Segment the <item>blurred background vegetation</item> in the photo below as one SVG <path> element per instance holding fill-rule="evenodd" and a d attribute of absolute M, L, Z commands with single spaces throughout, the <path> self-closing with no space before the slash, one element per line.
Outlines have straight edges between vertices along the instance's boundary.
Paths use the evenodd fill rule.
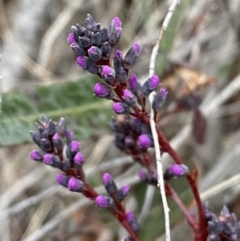
<path fill-rule="evenodd" d="M 142 53 L 132 72 L 137 74 L 142 82 L 147 79 L 149 62 L 152 47 L 172 0 L 110 0 L 37 0 L 0 0 L 0 43 L 2 59 L 1 70 L 3 77 L 0 122 L 0 236 L 3 241 L 69 240 L 96 241 L 122 240 L 126 235 L 117 222 L 112 220 L 105 210 L 99 210 L 90 202 L 80 195 L 73 194 L 56 185 L 55 178 L 57 171 L 29 160 L 29 151 L 36 147 L 30 141 L 29 129 L 34 129 L 34 122 L 38 120 L 42 113 L 55 120 L 62 116 L 66 118 L 69 128 L 73 129 L 82 144 L 82 150 L 87 160 L 85 169 L 92 184 L 101 190 L 101 172 L 109 171 L 116 179 L 118 184 L 129 183 L 133 185 L 130 194 L 125 203 L 127 210 L 133 210 L 142 223 L 141 241 L 163 240 L 163 218 L 160 195 L 153 189 L 139 182 L 137 175 L 140 166 L 133 165 L 130 158 L 123 155 L 112 144 L 113 137 L 108 127 L 112 114 L 110 101 L 100 100 L 92 95 L 92 87 L 98 79 L 81 70 L 75 63 L 75 55 L 66 41 L 71 25 L 83 22 L 88 12 L 103 26 L 107 26 L 113 17 L 119 16 L 123 25 L 123 33 L 117 48 L 126 52 L 133 42 L 139 42 L 142 46 Z M 201 110 L 203 116 L 193 122 L 193 111 L 184 110 L 165 118 L 163 113 L 160 125 L 169 140 L 187 162 L 194 163 L 200 169 L 199 182 L 203 199 L 208 199 L 213 209 L 218 213 L 224 202 L 240 217 L 240 184 L 235 185 L 230 179 L 230 185 L 215 192 L 205 193 L 213 186 L 236 176 L 240 170 L 240 0 L 182 0 L 175 12 L 162 42 L 156 64 L 156 72 L 162 79 L 163 84 L 169 88 L 169 97 L 165 109 L 187 96 L 183 86 L 197 83 L 204 91 L 205 97 Z M 171 203 L 171 219 L 173 240 L 191 240 L 191 234 L 179 210 Z M 173 180 L 174 184 L 183 200 L 194 210 L 195 206 L 183 180 Z M 192 128 L 203 133 L 203 141 L 199 141 L 190 133 Z M 164 165 L 169 162 L 167 155 L 164 155 Z"/>

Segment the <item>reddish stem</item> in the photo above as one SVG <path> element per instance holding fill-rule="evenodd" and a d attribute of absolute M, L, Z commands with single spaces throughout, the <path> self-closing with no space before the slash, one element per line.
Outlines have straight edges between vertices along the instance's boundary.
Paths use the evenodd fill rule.
<path fill-rule="evenodd" d="M 176 192 L 175 191 L 170 185 L 169 183 L 165 182 L 166 189 L 169 193 L 169 194 L 178 206 L 181 209 L 185 216 L 189 224 L 193 230 L 195 232 L 196 232 L 198 228 L 198 224 L 197 224 L 195 219 L 193 217 L 189 211 L 183 203 Z"/>
<path fill-rule="evenodd" d="M 200 197 L 199 193 L 198 188 L 195 181 L 190 174 L 187 174 L 186 177 L 192 190 L 196 203 L 198 211 L 199 217 L 199 228 L 198 233 L 194 233 L 198 236 L 195 237 L 195 240 L 199 240 L 203 241 L 207 239 L 208 234 L 207 230 L 207 226 L 205 218 L 204 211 Z M 176 152 L 175 151 L 171 146 L 159 129 L 157 129 L 157 132 L 160 145 L 163 146 L 166 151 L 173 159 L 177 164 L 183 164 L 183 162 Z"/>

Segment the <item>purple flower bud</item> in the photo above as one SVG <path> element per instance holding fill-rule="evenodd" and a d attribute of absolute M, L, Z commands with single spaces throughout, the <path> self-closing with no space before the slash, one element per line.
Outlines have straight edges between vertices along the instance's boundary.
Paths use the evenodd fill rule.
<path fill-rule="evenodd" d="M 68 146 L 67 145 L 66 151 L 66 155 L 69 160 L 72 160 L 75 155 L 80 149 L 80 145 L 78 141 L 74 140 L 73 141 L 72 140 Z"/>
<path fill-rule="evenodd" d="M 96 24 L 97 24 L 93 18 L 90 14 L 87 14 L 87 15 L 84 22 L 85 27 L 89 30 L 93 31 L 94 28 Z"/>
<path fill-rule="evenodd" d="M 67 36 L 67 40 L 69 44 L 76 43 L 74 36 L 74 34 L 73 33 L 69 33 L 68 38 Z"/>
<path fill-rule="evenodd" d="M 43 158 L 43 162 L 46 164 L 56 168 L 60 168 L 61 165 L 61 161 L 59 157 L 55 155 L 51 154 L 45 154 Z"/>
<path fill-rule="evenodd" d="M 31 160 L 32 159 L 36 161 L 42 161 L 43 159 L 43 157 L 41 153 L 35 150 L 32 150 L 30 153 Z"/>
<path fill-rule="evenodd" d="M 102 178 L 103 182 L 104 185 L 107 191 L 110 195 L 112 195 L 116 193 L 117 193 L 117 189 L 116 185 L 111 176 L 109 173 L 104 173 Z"/>
<path fill-rule="evenodd" d="M 91 39 L 91 45 L 95 46 L 99 46 L 101 43 L 101 35 L 98 31 L 97 33 L 92 34 Z"/>
<path fill-rule="evenodd" d="M 129 148 L 133 147 L 135 142 L 133 138 L 131 136 L 127 136 L 124 141 L 125 142 L 125 146 L 128 148 Z"/>
<path fill-rule="evenodd" d="M 169 167 L 165 172 L 164 174 L 164 178 L 165 180 L 169 180 L 173 177 L 179 177 L 184 176 L 188 174 L 189 170 L 187 166 L 183 164 L 174 164 L 170 166 Z"/>
<path fill-rule="evenodd" d="M 52 139 L 53 144 L 55 148 L 60 149 L 63 147 L 63 143 L 62 138 L 60 135 L 61 134 L 55 133 Z"/>
<path fill-rule="evenodd" d="M 89 38 L 85 36 L 81 37 L 79 37 L 79 43 L 80 47 L 85 48 L 87 48 L 91 46 L 91 42 Z"/>
<path fill-rule="evenodd" d="M 130 90 L 126 89 L 123 91 L 123 98 L 126 103 L 131 107 L 135 107 L 137 103 L 137 101 L 136 97 Z"/>
<path fill-rule="evenodd" d="M 123 59 L 123 56 L 122 51 L 118 50 L 115 51 L 114 59 Z"/>
<path fill-rule="evenodd" d="M 135 74 L 131 74 L 128 81 L 129 83 L 130 90 L 134 93 L 135 93 L 138 85 L 138 80 L 136 75 Z"/>
<path fill-rule="evenodd" d="M 114 69 L 111 68 L 111 67 L 104 65 L 106 66 L 102 66 L 101 73 L 102 78 L 107 81 L 111 81 L 114 80 L 115 76 L 115 72 Z"/>
<path fill-rule="evenodd" d="M 109 59 L 111 52 L 111 47 L 108 42 L 104 42 L 100 48 L 102 53 L 102 58 L 105 59 Z"/>
<path fill-rule="evenodd" d="M 118 42 L 121 35 L 122 30 L 121 26 L 121 22 L 119 18 L 117 17 L 115 17 L 111 22 L 111 23 L 108 29 L 108 41 L 111 46 L 115 46 Z"/>
<path fill-rule="evenodd" d="M 77 42 L 79 41 L 79 37 L 84 35 L 85 28 L 78 24 L 75 25 L 77 26 L 72 26 L 71 29 L 74 36 L 75 41 Z"/>
<path fill-rule="evenodd" d="M 158 179 L 157 175 L 149 173 L 142 169 L 141 169 L 138 174 L 141 180 L 145 181 L 150 184 L 155 185 L 159 184 L 158 183 Z"/>
<path fill-rule="evenodd" d="M 53 163 L 53 155 L 51 154 L 45 154 L 44 157 L 44 162 L 49 165 L 52 165 Z"/>
<path fill-rule="evenodd" d="M 81 47 L 76 43 L 72 43 L 71 46 L 71 47 L 76 54 L 80 56 L 85 56 L 87 52 L 86 51 L 85 49 Z"/>
<path fill-rule="evenodd" d="M 63 137 L 65 137 L 67 129 L 67 127 L 65 119 L 62 117 L 61 117 L 58 123 L 57 130 L 58 134 L 59 134 Z"/>
<path fill-rule="evenodd" d="M 94 46 L 90 47 L 88 50 L 88 54 L 90 58 L 94 61 L 99 61 L 101 59 L 102 55 L 101 51 L 98 47 Z"/>
<path fill-rule="evenodd" d="M 124 68 L 128 69 L 132 68 L 132 67 L 135 63 L 141 51 L 141 48 L 139 44 L 137 43 L 135 43 L 132 47 L 127 53 L 124 58 L 123 62 Z"/>
<path fill-rule="evenodd" d="M 127 112 L 127 110 L 128 112 L 127 107 L 124 103 L 120 102 L 117 102 L 113 103 L 112 107 L 113 111 L 117 114 L 122 114 Z"/>
<path fill-rule="evenodd" d="M 110 174 L 108 173 L 104 173 L 102 178 L 103 180 L 104 185 L 108 185 L 108 184 L 113 182 L 113 180 Z"/>
<path fill-rule="evenodd" d="M 82 192 L 83 190 L 84 185 L 83 182 L 73 177 L 72 176 L 68 182 L 68 187 L 70 191 L 77 192 Z"/>
<path fill-rule="evenodd" d="M 115 70 L 123 66 L 123 59 L 122 52 L 120 50 L 116 50 L 115 54 L 114 55 L 114 66 Z"/>
<path fill-rule="evenodd" d="M 65 160 L 61 162 L 61 166 L 60 169 L 64 172 L 66 172 L 71 168 L 71 164 L 69 160 Z"/>
<path fill-rule="evenodd" d="M 118 68 L 120 69 L 115 69 L 116 75 L 117 80 L 121 83 L 123 83 L 127 81 L 127 73 L 123 67 Z"/>
<path fill-rule="evenodd" d="M 113 95 L 112 90 L 111 88 L 104 84 L 100 83 L 96 83 L 94 87 L 94 94 L 99 97 L 102 98 L 106 98 L 111 99 Z"/>
<path fill-rule="evenodd" d="M 129 185 L 125 185 L 121 188 L 124 195 L 127 195 L 129 193 L 130 187 Z"/>
<path fill-rule="evenodd" d="M 81 152 L 77 152 L 77 153 L 74 157 L 74 163 L 76 167 L 81 167 L 84 163 L 85 159 L 83 154 Z"/>
<path fill-rule="evenodd" d="M 79 56 L 77 59 L 77 63 L 81 68 L 86 69 L 87 68 L 87 64 L 86 57 L 82 56 Z"/>
<path fill-rule="evenodd" d="M 41 142 L 41 137 L 39 133 L 34 131 L 30 131 L 30 136 L 31 134 L 32 139 L 36 145 L 37 144 L 39 147 Z"/>
<path fill-rule="evenodd" d="M 160 81 L 158 77 L 159 76 L 154 75 L 146 81 L 143 85 L 142 87 L 142 91 L 143 95 L 147 97 L 150 93 L 158 87 L 160 83 Z"/>
<path fill-rule="evenodd" d="M 70 149 L 71 151 L 76 153 L 77 152 L 80 150 L 80 143 L 78 141 L 74 140 L 73 140 L 70 145 Z"/>
<path fill-rule="evenodd" d="M 155 75 L 153 75 L 149 80 L 149 88 L 150 90 L 154 90 L 159 86 L 160 82 L 159 77 Z"/>
<path fill-rule="evenodd" d="M 161 88 L 159 92 L 154 96 L 154 100 L 152 106 L 155 111 L 158 111 L 163 105 L 166 99 L 168 92 L 165 88 Z"/>
<path fill-rule="evenodd" d="M 128 223 L 130 223 L 134 217 L 134 216 L 133 212 L 129 211 L 130 212 L 126 212 L 125 216 Z"/>
<path fill-rule="evenodd" d="M 109 208 L 113 206 L 113 199 L 107 196 L 99 195 L 95 200 L 96 205 L 99 207 L 105 208 Z"/>
<path fill-rule="evenodd" d="M 102 28 L 104 29 L 101 29 L 100 33 L 101 37 L 101 43 L 107 42 L 108 38 L 108 32 L 106 28 Z"/>
<path fill-rule="evenodd" d="M 56 181 L 61 185 L 65 187 L 68 187 L 68 182 L 71 177 L 69 176 L 64 175 L 66 174 L 59 173 L 61 174 L 57 174 L 56 177 Z"/>
<path fill-rule="evenodd" d="M 124 198 L 128 195 L 130 188 L 130 186 L 128 185 L 124 185 L 124 186 L 119 189 L 118 188 L 117 194 L 117 198 L 120 202 L 124 200 Z"/>
<path fill-rule="evenodd" d="M 39 146 L 42 150 L 46 152 L 50 151 L 52 147 L 51 148 L 51 144 L 50 141 L 44 138 L 42 140 L 41 138 L 40 146 Z"/>
<path fill-rule="evenodd" d="M 85 27 L 81 26 L 80 24 L 76 24 L 77 31 L 78 33 L 78 37 L 80 36 L 84 36 L 86 30 Z M 78 40 L 78 38 L 76 39 Z"/>
<path fill-rule="evenodd" d="M 118 28 L 122 26 L 122 24 L 119 17 L 115 17 L 112 21 L 114 22 L 116 27 L 118 27 Z"/>
<path fill-rule="evenodd" d="M 134 232 L 135 231 L 137 233 L 138 233 L 140 229 L 140 225 L 137 220 L 133 213 L 131 212 L 127 212 L 125 216 L 127 221 L 130 225 Z"/>
<path fill-rule="evenodd" d="M 151 147 L 153 146 L 153 142 L 151 137 L 148 135 L 144 134 L 140 136 L 139 135 L 138 141 L 138 145 L 140 149 L 148 149 L 146 148 Z"/>
<path fill-rule="evenodd" d="M 77 64 L 82 68 L 93 74 L 97 74 L 99 72 L 99 68 L 97 67 L 95 62 L 87 57 L 83 56 L 79 56 L 77 59 Z"/>
<path fill-rule="evenodd" d="M 69 130 L 66 131 L 66 141 L 68 145 L 74 140 L 76 139 L 73 131 L 69 129 Z"/>
<path fill-rule="evenodd" d="M 48 131 L 49 136 L 53 136 L 56 132 L 57 130 L 56 123 L 55 123 L 52 121 L 50 121 L 48 125 L 47 131 Z"/>

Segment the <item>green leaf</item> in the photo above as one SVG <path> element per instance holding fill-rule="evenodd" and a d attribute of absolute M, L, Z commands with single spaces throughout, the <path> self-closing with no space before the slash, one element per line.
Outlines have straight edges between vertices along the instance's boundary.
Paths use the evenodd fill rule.
<path fill-rule="evenodd" d="M 93 87 L 99 78 L 94 78 L 93 77 L 73 82 L 56 83 L 49 86 L 39 86 L 28 94 L 19 90 L 12 91 L 3 95 L 2 104 L 2 113 L 0 116 L 0 145 L 4 146 L 9 145 L 18 144 L 31 141 L 29 130 L 34 129 L 35 128 L 34 124 L 40 117 L 43 113 L 49 117 L 56 121 L 62 116 L 66 118 L 69 128 L 73 130 L 79 139 L 87 137 L 101 128 L 106 128 L 111 116 L 111 101 L 103 100 L 93 95 Z"/>

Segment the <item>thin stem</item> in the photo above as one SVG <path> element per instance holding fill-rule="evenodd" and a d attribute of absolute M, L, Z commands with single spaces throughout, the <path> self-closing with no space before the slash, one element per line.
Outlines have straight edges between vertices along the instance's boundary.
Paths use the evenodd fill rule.
<path fill-rule="evenodd" d="M 194 233 L 197 229 L 198 227 L 198 223 L 197 225 L 196 221 L 191 214 L 179 197 L 177 193 L 175 191 L 170 185 L 170 184 L 166 182 L 165 184 L 166 186 L 166 190 L 168 190 L 170 194 L 169 194 L 174 201 L 182 211 L 184 214 L 189 224 L 194 231 Z"/>
<path fill-rule="evenodd" d="M 194 179 L 190 174 L 187 174 L 186 177 L 192 190 L 197 207 L 198 211 L 199 219 L 199 226 L 198 235 L 202 237 L 207 237 L 207 230 L 205 218 L 204 211 L 201 200 L 198 188 Z M 157 131 L 159 139 L 160 144 L 162 145 L 167 152 L 173 159 L 177 164 L 183 164 L 183 162 L 176 152 L 175 151 L 171 146 L 159 129 Z M 204 240 L 207 238 L 203 239 Z"/>
<path fill-rule="evenodd" d="M 157 168 L 158 178 L 158 186 L 160 187 L 160 191 L 163 204 L 164 213 L 165 219 L 165 223 L 166 241 L 170 241 L 170 226 L 169 209 L 165 192 L 165 188 L 163 176 L 163 170 L 161 162 L 161 155 L 158 137 L 157 134 L 157 130 L 155 120 L 154 110 L 152 109 L 152 105 L 154 98 L 154 93 L 153 93 L 149 96 L 151 112 L 150 113 L 150 125 L 153 138 L 155 151 Z M 165 31 L 166 31 L 174 11 L 177 5 L 179 0 L 173 0 L 173 1 L 164 20 L 162 27 L 160 31 L 156 42 L 153 48 L 150 60 L 149 69 L 149 77 L 153 76 L 154 74 L 155 64 L 161 40 L 163 36 Z"/>

